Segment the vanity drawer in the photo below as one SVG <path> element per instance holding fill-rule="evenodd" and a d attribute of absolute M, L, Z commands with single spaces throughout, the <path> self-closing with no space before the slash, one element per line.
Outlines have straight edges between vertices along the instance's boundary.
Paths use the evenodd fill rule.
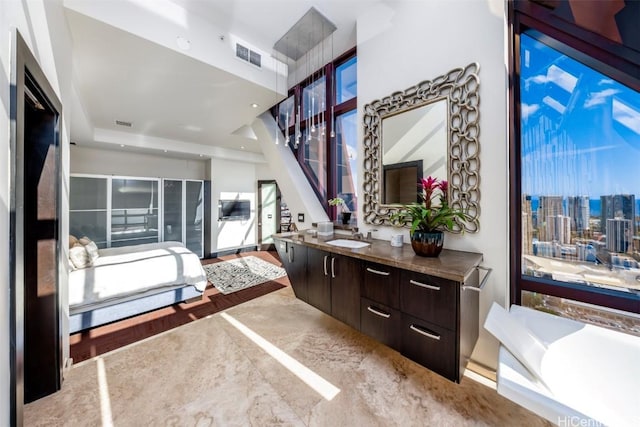
<path fill-rule="evenodd" d="M 402 312 L 401 323 L 401 353 L 412 360 L 445 377 L 454 381 L 458 381 L 456 369 L 457 364 L 456 351 L 456 344 L 455 333 L 441 327 L 406 314 Z"/>
<path fill-rule="evenodd" d="M 399 311 L 366 298 L 361 298 L 361 320 L 360 327 L 361 332 L 394 349 L 400 350 L 400 334 L 398 333 L 401 323 L 401 316 Z"/>
<path fill-rule="evenodd" d="M 399 288 L 400 270 L 396 268 L 376 263 L 366 262 L 363 267 L 364 271 L 361 289 L 361 296 L 365 297 L 395 309 L 399 308 Z"/>
<path fill-rule="evenodd" d="M 400 310 L 405 313 L 452 330 L 456 329 L 457 309 L 457 293 L 460 285 L 456 282 L 410 271 L 403 270 L 401 275 L 400 290 Z"/>

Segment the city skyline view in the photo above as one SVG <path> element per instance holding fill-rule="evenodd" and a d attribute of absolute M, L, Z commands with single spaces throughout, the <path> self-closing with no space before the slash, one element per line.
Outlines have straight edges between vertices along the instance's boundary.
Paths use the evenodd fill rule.
<path fill-rule="evenodd" d="M 526 34 L 521 34 L 520 67 L 522 236 L 522 274 L 530 276 L 633 292 L 640 290 L 640 94 L 603 74 Z"/>

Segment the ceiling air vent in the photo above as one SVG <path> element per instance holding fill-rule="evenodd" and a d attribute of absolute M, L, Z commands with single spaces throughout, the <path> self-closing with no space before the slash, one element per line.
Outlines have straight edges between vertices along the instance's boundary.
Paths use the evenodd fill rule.
<path fill-rule="evenodd" d="M 236 56 L 244 61 L 248 62 L 258 67 L 261 67 L 261 55 L 258 53 L 236 42 Z"/>
<path fill-rule="evenodd" d="M 130 122 L 123 121 L 119 120 L 115 120 L 115 124 L 120 126 L 131 127 L 132 127 L 132 123 Z"/>

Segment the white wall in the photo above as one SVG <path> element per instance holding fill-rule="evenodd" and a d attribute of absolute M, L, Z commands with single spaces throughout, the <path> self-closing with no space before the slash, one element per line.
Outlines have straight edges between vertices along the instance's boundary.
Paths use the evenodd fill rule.
<path fill-rule="evenodd" d="M 211 252 L 216 252 L 256 245 L 257 232 L 256 221 L 257 186 L 256 167 L 254 163 L 237 162 L 215 158 L 210 160 L 208 167 L 209 178 L 211 182 L 211 201 L 212 205 L 211 214 Z M 218 221 L 218 203 L 219 199 L 251 199 L 251 215 L 249 220 L 244 221 Z"/>
<path fill-rule="evenodd" d="M 207 160 L 181 159 L 140 153 L 92 148 L 77 146 L 71 146 L 70 165 L 72 174 L 81 173 L 113 175 L 170 178 L 179 179 L 192 179 L 201 180 L 205 179 L 207 172 Z"/>
<path fill-rule="evenodd" d="M 454 68 L 476 62 L 480 63 L 480 171 L 481 209 L 479 233 L 460 235 L 446 234 L 445 248 L 484 253 L 484 265 L 495 269 L 481 297 L 480 316 L 483 323 L 492 301 L 505 305 L 508 294 L 508 157 L 506 101 L 507 82 L 504 57 L 504 3 L 500 0 L 440 0 L 420 1 L 398 0 L 388 6 L 379 5 L 357 21 L 358 58 L 358 111 L 360 124 L 364 105 L 397 91 L 403 90 L 420 82 L 443 74 Z M 497 343 L 481 326 L 479 339 L 473 357 L 476 361 L 491 368 L 497 368 Z M 375 226 L 379 230 L 373 236 L 386 239 L 398 232 L 397 228 Z M 363 128 L 359 127 L 359 143 L 362 144 Z M 365 231 L 374 227 L 358 224 Z M 409 238 L 408 231 L 404 230 L 406 242 Z M 358 175 L 363 176 L 362 165 Z"/>
<path fill-rule="evenodd" d="M 62 210 L 61 224 L 63 236 L 68 233 L 68 216 L 69 114 L 65 109 L 71 95 L 71 40 L 64 16 L 61 0 L 37 0 L 21 1 L 0 1 L 0 172 L 0 242 L 4 242 L 0 247 L 0 282 L 4 284 L 0 296 L 0 425 L 9 425 L 9 328 L 9 309 L 11 302 L 7 284 L 9 283 L 9 198 L 10 194 L 9 167 L 10 162 L 9 141 L 9 84 L 11 65 L 11 27 L 17 28 L 41 66 L 48 80 L 63 104 L 61 131 L 61 148 L 63 185 L 61 198 Z M 67 322 L 65 318 L 62 325 L 63 345 L 63 357 L 68 358 L 68 345 Z M 65 268 L 60 275 L 61 283 L 67 283 L 67 273 Z M 67 301 L 66 289 L 61 289 L 61 299 Z M 65 259 L 66 253 L 60 258 Z"/>

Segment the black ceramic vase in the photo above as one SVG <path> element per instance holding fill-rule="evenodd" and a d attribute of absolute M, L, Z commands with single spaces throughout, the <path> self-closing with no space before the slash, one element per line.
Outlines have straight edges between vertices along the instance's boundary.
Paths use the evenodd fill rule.
<path fill-rule="evenodd" d="M 342 212 L 342 224 L 349 224 L 351 217 L 351 212 Z"/>
<path fill-rule="evenodd" d="M 414 251 L 417 255 L 427 257 L 437 257 L 440 253 L 443 247 L 444 239 L 444 232 L 440 231 L 435 231 L 429 232 L 416 230 L 411 236 L 411 244 Z"/>

